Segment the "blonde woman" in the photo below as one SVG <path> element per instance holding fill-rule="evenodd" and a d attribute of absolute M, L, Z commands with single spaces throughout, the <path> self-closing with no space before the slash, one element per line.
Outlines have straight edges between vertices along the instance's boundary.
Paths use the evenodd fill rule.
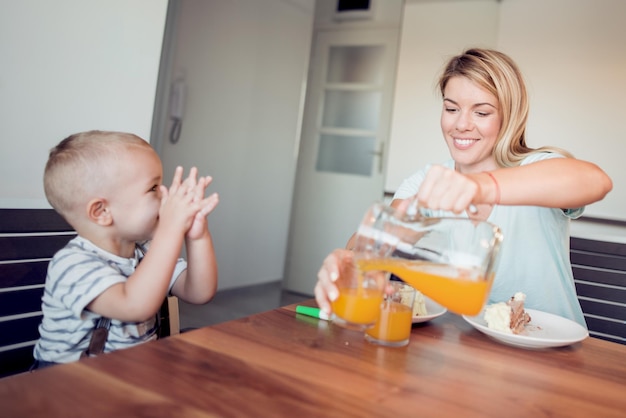
<path fill-rule="evenodd" d="M 488 303 L 504 301 L 520 290 L 527 295 L 526 307 L 555 314 L 573 320 L 586 327 L 582 311 L 577 299 L 569 256 L 569 220 L 582 216 L 585 206 L 602 199 L 612 188 L 612 181 L 601 169 L 592 163 L 576 159 L 566 151 L 552 147 L 531 148 L 526 145 L 526 125 L 529 109 L 527 93 L 521 72 L 511 58 L 499 51 L 473 48 L 449 60 L 438 82 L 443 101 L 441 129 L 452 159 L 440 164 L 428 165 L 405 180 L 397 190 L 391 205 L 397 207 L 408 199 L 417 199 L 426 216 L 468 216 L 474 219 L 486 220 L 500 226 L 505 237 L 494 282 Z M 351 255 L 347 250 L 336 250 L 327 257 L 319 273 L 315 292 L 316 300 L 323 310 L 330 312 L 330 301 L 337 297 L 336 281 L 339 261 Z"/>

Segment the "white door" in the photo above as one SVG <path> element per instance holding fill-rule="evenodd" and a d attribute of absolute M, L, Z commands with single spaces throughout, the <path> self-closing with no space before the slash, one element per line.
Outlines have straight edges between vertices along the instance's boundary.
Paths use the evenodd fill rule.
<path fill-rule="evenodd" d="M 325 256 L 334 248 L 343 247 L 356 228 L 367 208 L 372 202 L 383 199 L 384 178 L 397 54 L 398 30 L 392 29 L 320 31 L 315 35 L 308 88 L 304 112 L 302 133 L 291 218 L 290 237 L 285 273 L 284 287 L 289 290 L 312 295 L 317 273 Z"/>

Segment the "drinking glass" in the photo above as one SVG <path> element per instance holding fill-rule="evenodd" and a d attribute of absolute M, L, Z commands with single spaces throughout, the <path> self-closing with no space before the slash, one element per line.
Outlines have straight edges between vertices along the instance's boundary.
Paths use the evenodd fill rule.
<path fill-rule="evenodd" d="M 394 248 L 384 256 L 360 259 L 359 268 L 362 272 L 375 271 L 386 271 L 392 273 L 424 294 L 457 314 L 478 315 L 487 299 L 494 277 L 500 247 L 503 237 L 499 227 L 486 221 L 478 221 L 462 217 L 452 217 L 430 218 L 422 216 L 418 210 L 411 215 L 380 207 L 382 203 L 375 203 L 366 213 L 376 215 L 376 219 L 366 216 L 357 231 L 358 240 L 369 242 L 372 248 Z"/>
<path fill-rule="evenodd" d="M 365 339 L 369 342 L 381 345 L 397 347 L 405 346 L 409 343 L 412 326 L 413 308 L 416 292 L 413 287 L 400 281 L 390 281 L 387 287 L 383 301 L 380 308 L 380 313 L 375 325 L 365 331 Z"/>
<path fill-rule="evenodd" d="M 371 264 L 374 260 L 379 260 L 389 256 L 393 253 L 395 247 L 385 240 L 373 239 L 365 235 L 357 235 L 354 248 L 354 256 L 351 262 L 345 261 L 340 264 L 339 277 L 335 283 L 339 292 L 338 298 L 331 302 L 333 312 L 331 320 L 339 325 L 348 328 L 362 331 L 373 326 L 378 317 L 385 287 L 391 274 L 387 271 L 373 268 Z M 391 212 L 390 208 L 383 205 L 373 205 L 365 214 L 362 223 L 373 228 L 383 228 L 378 223 L 389 216 Z M 363 265 L 370 266 L 367 270 L 362 270 Z M 381 211 L 389 213 L 381 217 Z"/>

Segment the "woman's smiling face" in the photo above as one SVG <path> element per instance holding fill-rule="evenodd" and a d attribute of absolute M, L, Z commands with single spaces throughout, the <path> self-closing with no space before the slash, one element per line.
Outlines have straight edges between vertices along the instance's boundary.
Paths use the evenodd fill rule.
<path fill-rule="evenodd" d="M 467 78 L 460 76 L 456 76 L 448 80 L 444 92 L 443 107 L 441 117 L 441 126 L 443 135 L 452 157 L 456 163 L 456 169 L 463 173 L 467 173 L 494 170 L 497 166 L 492 154 L 496 143 L 502 122 L 502 118 L 498 101 L 496 97 Z"/>

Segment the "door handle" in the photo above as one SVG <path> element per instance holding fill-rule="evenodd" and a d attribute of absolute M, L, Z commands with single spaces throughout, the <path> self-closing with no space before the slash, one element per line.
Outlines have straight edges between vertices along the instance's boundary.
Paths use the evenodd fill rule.
<path fill-rule="evenodd" d="M 379 174 L 382 174 L 383 168 L 384 145 L 384 142 L 380 142 L 380 146 L 378 151 L 370 151 L 370 154 L 378 157 L 378 164 Z"/>

